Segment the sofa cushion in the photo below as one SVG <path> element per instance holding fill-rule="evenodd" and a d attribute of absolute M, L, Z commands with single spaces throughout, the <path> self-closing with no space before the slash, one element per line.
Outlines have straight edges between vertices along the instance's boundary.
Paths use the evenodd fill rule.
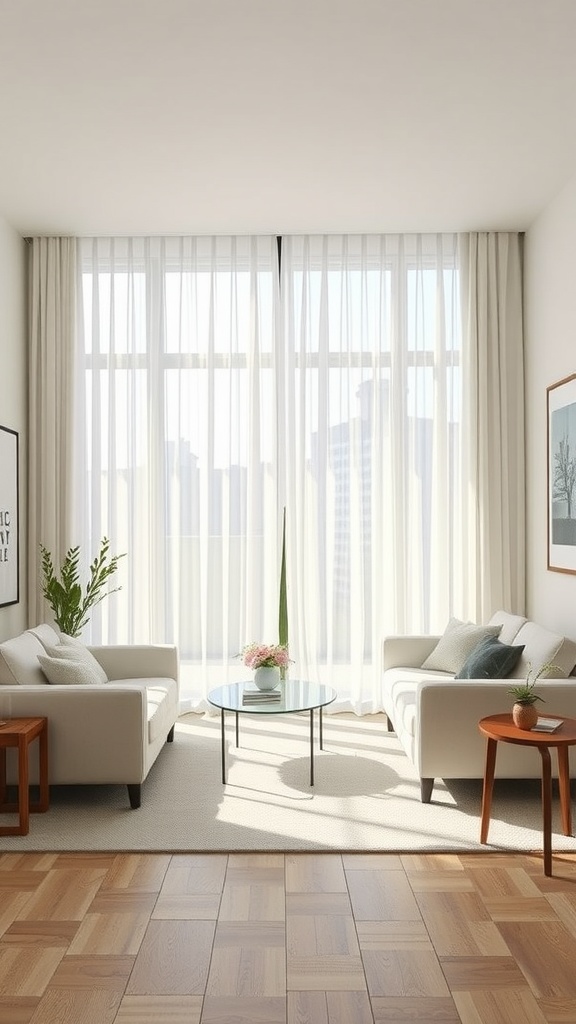
<path fill-rule="evenodd" d="M 54 657 L 44 653 L 37 658 L 49 683 L 59 685 L 78 685 L 93 684 L 102 685 L 102 681 L 99 675 L 92 666 L 79 660 L 72 660 L 62 657 Z"/>
<path fill-rule="evenodd" d="M 41 668 L 38 658 L 45 653 L 43 645 L 38 638 L 29 631 L 25 631 L 21 634 L 0 644 L 0 685 L 46 685 L 47 680 Z"/>
<path fill-rule="evenodd" d="M 524 624 L 528 621 L 526 617 L 499 610 L 489 620 L 488 625 L 501 625 L 501 631 L 498 635 L 499 640 L 506 644 L 512 644 L 515 640 L 518 633 Z"/>
<path fill-rule="evenodd" d="M 47 645 L 44 653 L 52 659 L 61 660 L 78 665 L 81 664 L 88 667 L 93 678 L 89 681 L 105 683 L 109 680 L 106 673 L 100 664 L 94 656 L 84 645 L 77 641 L 71 641 L 62 634 L 62 642 L 54 646 Z M 49 682 L 53 682 L 48 673 Z"/>
<path fill-rule="evenodd" d="M 59 643 L 60 639 L 58 634 L 48 623 L 43 623 L 29 629 L 28 632 L 32 633 L 41 643 L 45 647 L 48 645 L 53 646 Z"/>
<path fill-rule="evenodd" d="M 524 650 L 524 645 L 512 646 L 502 643 L 497 637 L 489 636 L 483 639 L 472 652 L 459 672 L 456 676 L 457 679 L 497 679 L 506 678 L 516 665 Z"/>
<path fill-rule="evenodd" d="M 481 626 L 468 622 L 463 622 L 455 618 L 451 618 L 444 633 L 430 654 L 422 664 L 422 669 L 432 669 L 454 673 L 459 672 L 469 656 L 481 640 L 488 636 L 498 636 L 502 628 L 500 624 L 491 626 Z"/>
<path fill-rule="evenodd" d="M 576 643 L 559 634 L 555 633 L 540 626 L 534 622 L 528 621 L 522 626 L 515 639 L 515 643 L 523 644 L 525 649 L 515 669 L 511 674 L 511 678 L 525 679 L 531 669 L 533 676 L 538 674 L 546 664 L 552 664 L 558 667 L 550 675 L 555 678 L 564 678 L 570 675 L 576 663 Z"/>

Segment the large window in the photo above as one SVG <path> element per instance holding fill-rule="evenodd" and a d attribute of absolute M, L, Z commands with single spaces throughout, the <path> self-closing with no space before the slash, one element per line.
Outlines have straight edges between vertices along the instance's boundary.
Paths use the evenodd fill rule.
<path fill-rule="evenodd" d="M 449 538 L 458 509 L 461 342 L 457 245 L 454 236 L 284 238 L 280 274 L 276 239 L 86 239 L 82 244 L 81 360 L 84 406 L 79 516 L 88 546 L 109 535 L 115 551 L 124 551 L 122 590 L 93 617 L 93 638 L 114 642 L 152 640 L 179 643 L 185 691 L 194 707 L 212 682 L 233 678 L 240 668 L 234 657 L 247 641 L 277 638 L 280 521 L 287 507 L 290 644 L 296 672 L 318 680 L 357 680 L 354 707 L 373 704 L 383 632 L 427 629 L 438 594 L 432 570 L 456 557 Z"/>

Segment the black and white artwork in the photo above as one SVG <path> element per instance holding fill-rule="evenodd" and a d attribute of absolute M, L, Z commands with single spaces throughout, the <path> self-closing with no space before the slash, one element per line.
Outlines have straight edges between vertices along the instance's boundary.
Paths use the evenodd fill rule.
<path fill-rule="evenodd" d="M 19 602 L 19 514 L 18 501 L 19 485 L 18 462 L 18 435 L 16 431 L 0 426 L 0 606 L 15 604 Z"/>
<path fill-rule="evenodd" d="M 547 390 L 548 418 L 548 568 L 553 571 L 576 574 L 576 373 L 550 386 Z"/>

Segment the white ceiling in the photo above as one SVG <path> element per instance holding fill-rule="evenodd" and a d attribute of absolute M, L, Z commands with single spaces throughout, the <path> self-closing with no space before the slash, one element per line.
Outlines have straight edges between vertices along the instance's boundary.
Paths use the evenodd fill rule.
<path fill-rule="evenodd" d="M 0 214 L 22 234 L 229 234 L 524 229 L 576 172 L 576 0 L 0 0 Z"/>

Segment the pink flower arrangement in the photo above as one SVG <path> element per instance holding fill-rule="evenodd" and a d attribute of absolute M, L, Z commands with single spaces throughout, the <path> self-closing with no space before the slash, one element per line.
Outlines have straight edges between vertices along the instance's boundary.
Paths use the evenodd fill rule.
<path fill-rule="evenodd" d="M 244 664 L 251 669 L 256 669 L 263 666 L 268 667 L 273 667 L 286 668 L 290 661 L 288 653 L 288 649 L 286 645 L 268 645 L 260 643 L 253 643 L 246 646 L 240 655 L 243 659 Z"/>

